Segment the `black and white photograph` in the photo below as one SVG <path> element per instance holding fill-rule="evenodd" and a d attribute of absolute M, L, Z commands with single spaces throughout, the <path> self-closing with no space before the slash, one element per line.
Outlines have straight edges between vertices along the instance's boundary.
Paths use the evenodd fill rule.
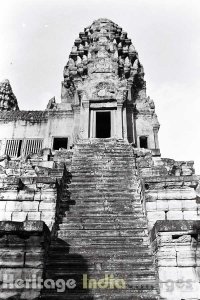
<path fill-rule="evenodd" d="M 1 0 L 0 5 L 0 300 L 200 300 L 200 94 L 200 0 Z"/>

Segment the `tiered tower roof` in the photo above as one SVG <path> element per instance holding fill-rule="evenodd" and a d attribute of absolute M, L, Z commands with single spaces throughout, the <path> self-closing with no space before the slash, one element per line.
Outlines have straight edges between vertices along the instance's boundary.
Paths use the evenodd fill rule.
<path fill-rule="evenodd" d="M 80 32 L 79 36 L 75 41 L 67 63 L 64 69 L 64 86 L 68 91 L 68 96 L 73 97 L 75 87 L 76 87 L 87 78 L 99 73 L 106 73 L 118 76 L 122 80 L 127 79 L 127 86 L 134 86 L 140 89 L 144 84 L 144 73 L 143 68 L 139 61 L 137 53 L 132 43 L 131 39 L 129 39 L 126 32 L 122 30 L 123 29 L 110 20 L 101 18 L 93 22 L 91 26 L 85 28 L 83 32 Z"/>
<path fill-rule="evenodd" d="M 17 99 L 12 90 L 12 88 L 10 84 L 9 80 L 6 79 L 0 83 L 0 111 L 11 111 L 19 110 L 18 103 L 17 104 Z"/>

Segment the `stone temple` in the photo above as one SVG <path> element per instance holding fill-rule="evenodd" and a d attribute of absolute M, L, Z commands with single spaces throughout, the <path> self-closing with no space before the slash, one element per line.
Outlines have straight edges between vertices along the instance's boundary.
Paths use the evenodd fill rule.
<path fill-rule="evenodd" d="M 0 83 L 0 281 L 0 299 L 95 300 L 150 300 L 160 299 L 173 300 L 200 299 L 200 198 L 199 176 L 195 175 L 192 161 L 178 161 L 161 157 L 158 139 L 159 124 L 153 100 L 146 95 L 146 85 L 143 67 L 133 44 L 121 27 L 107 19 L 99 19 L 83 30 L 75 41 L 67 63 L 64 67 L 63 79 L 61 91 L 61 102 L 57 103 L 54 97 L 49 101 L 45 111 L 21 111 L 8 79 Z"/>

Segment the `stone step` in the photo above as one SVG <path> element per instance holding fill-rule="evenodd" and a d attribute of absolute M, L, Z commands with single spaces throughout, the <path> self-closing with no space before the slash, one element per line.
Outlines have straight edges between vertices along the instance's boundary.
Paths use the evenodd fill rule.
<path fill-rule="evenodd" d="M 83 158 L 87 160 L 96 160 L 100 158 L 105 159 L 111 157 L 122 158 L 126 159 L 128 158 L 132 158 L 132 152 L 128 151 L 122 152 L 121 148 L 115 149 L 114 153 L 112 149 L 90 149 L 88 147 L 87 151 L 86 149 L 79 149 L 81 150 L 77 152 L 78 155 L 75 154 L 72 159 L 74 160 L 72 161 L 81 160 Z"/>
<path fill-rule="evenodd" d="M 142 224 L 147 224 L 146 219 L 144 216 L 141 218 L 132 218 L 132 214 L 130 219 L 129 217 L 125 218 L 123 217 L 125 216 L 106 216 L 108 215 L 101 216 L 93 215 L 95 216 L 91 216 L 90 218 L 83 216 L 80 218 L 76 216 L 68 216 L 63 218 L 63 221 L 69 223 L 76 223 L 81 221 L 83 224 L 100 223 L 111 223 L 116 222 L 119 224 L 133 224 L 133 226 L 141 223 Z"/>
<path fill-rule="evenodd" d="M 117 196 L 130 195 L 132 193 L 136 192 L 136 189 L 127 189 L 123 187 L 121 190 L 120 187 L 117 191 L 116 188 L 110 189 L 109 191 L 106 189 L 104 189 L 103 186 L 100 190 L 92 188 L 83 188 L 85 189 L 79 188 L 81 189 L 75 188 L 69 188 L 69 190 L 68 191 L 74 194 L 76 194 L 80 193 L 81 190 L 82 194 L 95 195 L 102 195 L 103 192 L 104 194 L 105 195 L 110 195 Z M 66 194 L 62 195 L 65 196 L 65 195 Z"/>
<path fill-rule="evenodd" d="M 105 204 L 101 204 L 101 203 L 97 205 L 83 204 L 79 203 L 78 200 L 75 202 L 79 204 L 72 205 L 70 207 L 70 212 L 74 211 L 85 212 L 83 211 L 90 212 L 101 212 L 108 211 L 117 212 L 123 210 L 129 212 L 133 211 L 142 214 L 142 209 L 134 206 L 130 203 L 126 203 L 124 202 L 117 205 L 114 202 Z"/>
<path fill-rule="evenodd" d="M 144 252 L 142 253 L 134 251 L 121 250 L 116 253 L 113 250 L 112 252 L 108 251 L 107 250 L 105 254 L 105 250 L 93 252 L 93 250 L 91 247 L 91 251 L 81 251 L 81 247 L 80 250 L 79 255 L 83 255 L 84 253 L 84 258 L 89 259 L 89 258 L 94 261 L 105 261 L 106 258 L 107 264 L 109 259 L 115 262 L 120 259 L 128 260 L 133 261 L 141 260 L 141 262 L 146 259 L 151 260 L 151 255 L 149 251 Z M 64 252 L 63 254 L 62 252 L 62 256 L 54 251 L 54 253 L 50 252 L 48 260 L 51 264 L 51 259 L 53 258 L 54 259 L 53 263 L 55 263 L 69 260 L 70 261 L 76 261 L 76 258 L 77 254 L 72 252 L 68 253 Z M 96 256 L 98 253 L 98 259 L 97 256 Z"/>
<path fill-rule="evenodd" d="M 115 237 L 122 236 L 131 237 L 129 236 L 139 237 L 147 234 L 147 231 L 148 230 L 135 228 L 130 230 L 131 229 L 124 229 L 120 231 L 118 229 L 114 230 L 113 228 L 113 230 L 93 229 L 83 229 L 79 230 L 75 229 L 70 229 L 70 231 L 67 231 L 60 228 L 59 231 L 59 237 L 81 237 L 83 238 L 88 236 L 89 237 L 97 237 L 95 236 L 102 237 L 110 237 L 108 236 Z"/>
<path fill-rule="evenodd" d="M 79 188 L 91 187 L 96 188 L 97 185 L 100 188 L 108 189 L 114 187 L 119 189 L 119 180 L 107 180 L 103 178 L 99 178 L 97 179 L 93 177 L 90 177 L 90 182 L 82 182 L 75 180 L 70 184 L 69 183 L 69 188 L 74 187 Z M 120 187 L 123 186 L 127 188 L 131 185 L 133 187 L 138 187 L 138 186 L 135 182 L 124 178 L 120 180 Z"/>
<path fill-rule="evenodd" d="M 84 239 L 80 237 L 70 237 L 72 238 L 67 237 L 66 239 L 60 236 L 58 231 L 58 238 L 60 238 L 65 242 L 66 242 L 70 245 L 75 245 L 84 246 L 89 244 L 92 245 L 98 245 L 96 244 L 102 245 L 103 243 L 103 245 L 112 243 L 114 247 L 114 245 L 119 243 L 123 244 L 124 243 L 128 243 L 132 244 L 132 246 L 140 245 L 142 242 L 145 246 L 145 242 L 148 242 L 148 237 L 146 236 L 142 237 L 130 236 L 105 236 L 101 237 L 97 236 L 89 237 L 85 237 Z"/>
<path fill-rule="evenodd" d="M 142 205 L 140 201 L 142 201 L 140 199 L 136 199 L 128 198 L 124 199 L 120 197 L 115 198 L 107 197 L 102 197 L 98 199 L 98 197 L 93 198 L 91 197 L 87 197 L 87 199 L 85 195 L 74 195 L 74 196 L 69 199 L 70 198 L 65 198 L 64 200 L 60 202 L 60 208 L 64 208 L 68 205 L 74 205 L 76 206 L 78 204 L 93 205 L 98 205 L 107 204 L 111 204 L 115 203 L 116 205 L 121 204 L 131 203 L 133 208 L 135 208 L 135 211 L 139 211 L 143 208 L 139 207 L 138 206 L 138 205 Z"/>
<path fill-rule="evenodd" d="M 89 167 L 94 168 L 96 167 L 105 168 L 109 167 L 110 170 L 111 168 L 115 169 L 115 167 L 119 167 L 123 166 L 128 168 L 136 166 L 134 164 L 134 162 L 128 164 L 125 158 L 121 158 L 111 157 L 110 158 L 98 160 L 93 159 L 95 160 L 90 159 L 90 160 L 82 158 L 82 160 L 74 160 L 72 166 L 74 170 L 77 167 L 83 167 L 81 168 Z"/>
<path fill-rule="evenodd" d="M 144 267 L 152 264 L 153 262 L 152 258 L 149 256 L 145 257 L 141 257 L 127 258 L 123 255 L 122 258 L 118 258 L 99 256 L 98 257 L 85 255 L 83 259 L 89 259 L 87 262 L 87 266 L 90 270 L 92 269 L 96 269 L 95 265 L 100 264 L 101 264 L 101 268 L 108 271 L 113 270 L 121 270 L 127 267 L 137 269 L 137 267 L 141 267 L 142 266 Z M 50 261 L 47 262 L 47 266 L 54 266 L 58 273 L 59 269 L 59 268 L 64 269 L 76 268 L 76 266 L 81 268 L 81 266 L 83 262 L 81 259 L 77 260 L 75 260 L 69 256 L 69 259 L 59 259 L 61 260 L 55 259 L 55 261 L 54 262 Z M 106 261 L 105 263 L 105 259 L 106 257 Z"/>
<path fill-rule="evenodd" d="M 134 171 L 132 166 L 130 164 L 128 165 L 125 163 L 123 163 L 113 162 L 113 165 L 108 163 L 107 161 L 100 163 L 102 164 L 96 163 L 90 163 L 92 164 L 87 163 L 87 165 L 83 160 L 82 164 L 78 163 L 76 164 L 75 162 L 72 166 L 71 170 L 72 174 L 73 172 L 79 170 L 77 171 L 83 170 L 81 171 L 85 171 L 87 170 L 91 172 L 99 169 L 102 171 L 106 170 L 109 171 L 116 171 L 120 169 L 126 168 L 127 171 L 133 172 Z"/>
<path fill-rule="evenodd" d="M 92 211 L 86 212 L 85 210 L 83 211 L 72 210 L 70 209 L 69 211 L 65 212 L 60 212 L 61 215 L 65 217 L 69 216 L 70 215 L 76 216 L 80 218 L 83 216 L 89 218 L 95 216 L 93 215 L 97 215 L 101 216 L 105 214 L 110 215 L 116 215 L 118 213 L 120 216 L 121 214 L 121 212 L 113 211 L 104 210 L 102 211 Z M 137 213 L 133 211 L 132 216 L 130 217 L 135 218 L 140 218 L 144 217 L 143 213 Z M 125 214 L 126 212 L 127 211 L 122 212 Z"/>
<path fill-rule="evenodd" d="M 141 209 L 141 202 L 140 198 L 139 200 L 132 195 L 127 195 L 123 197 L 122 196 L 118 197 L 113 197 L 112 193 L 111 195 L 105 195 L 101 193 L 101 197 L 97 196 L 92 196 L 92 195 L 85 197 L 86 196 L 76 195 L 69 195 L 71 196 L 70 199 L 66 198 L 66 196 L 65 194 L 65 198 L 62 199 L 60 203 L 61 206 L 67 204 L 70 200 L 72 203 L 70 204 L 75 204 L 80 203 L 80 204 L 84 203 L 87 204 L 96 205 L 106 203 L 113 203 L 113 202 L 117 204 L 120 203 L 132 203 L 134 206 L 139 208 L 139 204 Z M 76 200 L 76 202 L 73 201 Z"/>
<path fill-rule="evenodd" d="M 41 296 L 41 299 L 44 300 L 71 300 L 120 300 L 159 300 L 159 298 L 154 295 L 150 295 L 148 289 L 145 293 L 145 291 L 144 291 L 141 296 L 141 291 L 140 293 L 136 295 L 137 294 L 133 291 L 128 290 L 123 290 L 123 294 L 122 292 L 115 292 L 117 291 L 112 292 L 112 295 L 106 294 L 106 292 L 100 293 L 101 292 L 96 293 L 95 291 L 95 295 L 90 295 L 90 289 L 87 294 L 87 292 L 80 294 L 82 293 L 74 293 L 73 296 L 70 292 L 70 299 L 68 294 L 63 294 L 57 293 L 49 295 L 48 294 L 44 295 Z M 48 290 L 47 293 L 49 293 Z"/>
<path fill-rule="evenodd" d="M 77 254 L 80 248 L 80 251 L 87 251 L 91 249 L 95 252 L 95 251 L 99 251 L 106 250 L 110 252 L 111 251 L 120 251 L 125 248 L 127 252 L 128 251 L 137 251 L 141 253 L 141 251 L 147 252 L 151 251 L 148 245 L 144 245 L 139 238 L 138 243 L 137 240 L 134 240 L 134 245 L 131 243 L 127 244 L 121 243 L 112 243 L 114 242 L 103 244 L 89 244 L 81 246 L 82 245 L 71 245 L 67 244 L 62 240 L 56 239 L 58 240 L 53 241 L 51 245 L 50 250 L 51 253 L 56 252 L 57 254 L 60 253 L 66 253 L 66 251 L 72 251 L 76 253 L 77 251 Z"/>
<path fill-rule="evenodd" d="M 132 228 L 136 228 L 147 227 L 147 223 L 145 217 L 141 218 L 133 218 L 132 220 L 126 219 L 128 220 L 124 219 L 123 221 L 113 220 L 107 220 L 99 216 L 100 220 L 94 218 L 93 216 L 90 218 L 85 219 L 81 218 L 75 218 L 71 220 L 68 216 L 67 216 L 63 218 L 63 223 L 59 225 L 69 224 L 70 225 L 75 224 L 79 224 L 81 223 L 83 225 L 95 226 L 100 224 L 104 224 L 108 226 L 129 226 Z"/>
<path fill-rule="evenodd" d="M 133 210 L 132 214 L 129 210 L 129 212 L 125 211 L 121 212 L 111 211 L 106 211 L 99 212 L 99 214 L 96 213 L 96 211 L 91 212 L 81 211 L 73 210 L 72 212 L 71 210 L 66 212 L 66 216 L 64 217 L 72 216 L 81 218 L 82 217 L 88 217 L 86 218 L 93 217 L 99 215 L 101 217 L 105 215 L 106 216 L 117 216 L 115 217 L 122 216 L 120 217 L 125 216 L 123 217 L 128 216 L 130 218 L 140 218 L 144 217 L 144 214 L 139 212 L 134 212 Z"/>
<path fill-rule="evenodd" d="M 115 255 L 113 256 L 116 257 L 119 255 L 130 255 L 134 254 L 134 256 L 139 257 L 137 256 L 142 257 L 151 255 L 150 249 L 147 248 L 145 249 L 141 247 L 135 247 L 133 250 L 133 247 L 127 248 L 128 247 L 122 245 L 121 248 L 117 247 L 112 247 L 112 245 L 111 244 L 109 249 L 109 247 L 98 246 L 100 247 L 90 245 L 87 247 L 77 247 L 69 246 L 69 248 L 70 249 L 54 247 L 56 248 L 51 247 L 49 253 L 49 260 L 53 257 L 58 257 L 58 259 L 63 259 L 63 256 L 64 257 L 78 253 L 81 255 L 84 253 L 87 255 L 94 255 L 98 254 L 101 256 L 106 257 L 111 255 Z M 57 252 L 58 250 L 59 248 L 59 253 Z M 116 251 L 117 248 L 117 253 Z"/>
<path fill-rule="evenodd" d="M 99 193 L 102 191 L 105 193 L 111 194 L 113 192 L 117 193 L 121 192 L 126 192 L 126 194 L 137 193 L 138 189 L 138 186 L 134 185 L 130 182 L 131 183 L 125 182 L 127 183 L 121 182 L 119 187 L 119 183 L 117 184 L 113 184 L 111 183 L 105 184 L 102 182 L 94 182 L 96 183 L 84 184 L 74 183 L 71 185 L 69 185 L 69 188 L 67 192 L 69 191 L 75 193 L 76 193 L 79 191 L 81 191 L 85 193 L 88 192 L 92 192 Z"/>
<path fill-rule="evenodd" d="M 140 180 L 136 169 L 132 146 L 123 140 L 109 139 L 90 139 L 81 141 L 75 145 L 72 159 L 71 174 L 71 184 L 65 182 L 60 209 L 60 223 L 56 235 L 58 240 L 53 242 L 50 248 L 47 263 L 47 270 L 46 275 L 50 278 L 77 278 L 79 282 L 75 291 L 69 290 L 64 293 L 63 299 L 91 299 L 114 300 L 121 300 L 125 299 L 138 300 L 156 299 L 157 287 L 153 257 L 150 247 L 146 221 L 139 189 Z M 81 290 L 81 277 L 83 273 L 88 274 L 93 278 L 102 278 L 102 274 L 113 274 L 127 280 L 127 288 L 123 290 Z M 47 299 L 63 300 L 59 293 L 46 291 Z M 144 286 L 148 281 L 149 285 Z"/>
<path fill-rule="evenodd" d="M 82 230 L 82 229 L 86 230 L 90 230 L 92 229 L 96 230 L 98 229 L 109 230 L 113 229 L 120 230 L 126 229 L 127 230 L 131 230 L 132 226 L 129 224 L 123 224 L 117 225 L 119 224 L 105 223 L 107 224 L 99 223 L 85 224 L 81 223 L 69 224 L 67 222 L 62 224 L 59 227 L 60 230 L 71 230 L 78 229 Z M 147 228 L 146 224 L 142 225 L 139 224 L 139 225 L 134 228 L 141 228 L 144 230 L 148 229 Z"/>
<path fill-rule="evenodd" d="M 130 213 L 132 213 L 132 211 L 137 212 L 141 212 L 142 210 L 142 208 L 137 206 L 140 204 L 141 204 L 137 199 L 133 199 L 123 200 L 120 201 L 120 197 L 119 197 L 116 199 L 102 198 L 98 203 L 98 199 L 94 199 L 93 202 L 89 197 L 85 204 L 84 203 L 84 198 L 88 196 L 83 193 L 80 194 L 74 195 L 72 196 L 70 200 L 68 200 L 65 202 L 70 201 L 71 207 L 71 208 L 74 207 L 81 208 L 81 206 L 85 206 L 85 210 L 88 208 L 93 207 L 97 209 L 103 207 L 112 207 L 118 209 L 118 210 L 123 208 L 124 207 L 129 206 L 130 208 Z"/>
<path fill-rule="evenodd" d="M 104 170 L 102 173 L 102 170 L 97 169 L 92 171 L 91 169 L 87 170 L 80 169 L 72 170 L 71 169 L 72 178 L 79 177 L 92 176 L 98 179 L 99 176 L 109 177 L 113 177 L 113 178 L 117 176 L 122 175 L 127 176 L 128 179 L 131 176 L 136 176 L 136 171 L 131 170 L 123 171 L 123 169 L 118 168 L 116 169 L 111 171 L 109 170 Z"/>

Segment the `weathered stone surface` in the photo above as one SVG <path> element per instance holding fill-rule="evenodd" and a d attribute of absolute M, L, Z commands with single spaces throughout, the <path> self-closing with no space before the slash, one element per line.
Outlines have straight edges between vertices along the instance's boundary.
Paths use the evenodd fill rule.
<path fill-rule="evenodd" d="M 152 230 L 152 239 L 154 239 L 155 238 L 157 233 L 159 232 L 163 232 L 184 231 L 196 233 L 198 233 L 200 229 L 200 221 L 175 221 L 177 220 L 171 221 L 166 220 L 164 221 L 157 221 L 153 229 Z"/>
<path fill-rule="evenodd" d="M 199 277 L 196 267 L 198 265 L 199 261 L 198 257 L 199 249 L 200 221 L 158 221 L 154 227 L 152 233 L 152 237 L 158 270 L 160 286 L 160 295 L 166 299 L 188 299 L 191 297 L 198 300 L 200 288 Z"/>
<path fill-rule="evenodd" d="M 43 269 L 50 239 L 50 234 L 48 229 L 43 222 L 27 221 L 22 223 L 18 222 L 0 222 L 0 233 L 1 237 L 0 240 L 1 244 L 0 251 L 0 267 L 1 295 L 1 299 L 10 299 L 11 295 L 15 299 L 35 299 L 39 297 L 41 289 L 42 287 L 25 289 L 20 289 L 16 286 L 16 282 L 20 280 L 24 282 L 24 285 L 29 279 L 29 284 L 31 284 L 30 280 L 42 278 L 43 274 Z"/>
<path fill-rule="evenodd" d="M 119 291 L 113 291 L 112 298 L 118 297 L 123 298 L 131 293 L 140 299 L 140 296 L 149 299 L 156 297 L 156 283 L 155 272 L 148 242 L 147 225 L 141 203 L 139 202 L 141 190 L 140 182 L 136 175 L 136 171 L 133 161 L 133 153 L 130 145 L 126 142 L 113 139 L 103 140 L 99 139 L 94 141 L 81 141 L 75 146 L 71 169 L 72 175 L 71 183 L 65 184 L 61 204 L 61 213 L 63 216 L 58 232 L 58 241 L 51 244 L 47 273 L 48 278 L 66 278 L 75 267 L 75 276 L 78 276 L 83 268 L 87 268 L 93 278 L 99 277 L 103 274 L 111 272 L 115 276 L 120 276 L 126 280 L 127 284 L 124 294 L 120 296 Z M 143 282 L 147 282 L 147 288 L 143 291 L 139 277 Z M 109 291 L 105 289 L 105 295 L 99 294 L 106 299 L 109 295 Z M 78 288 L 76 297 L 78 300 L 82 292 Z M 49 291 L 44 291 L 44 297 L 50 297 Z M 66 253 L 65 246 L 70 245 L 70 252 Z M 87 178 L 84 182 L 81 175 L 85 172 Z M 64 295 L 69 297 L 73 294 L 68 291 Z M 49 212 L 47 212 L 45 217 L 49 218 Z M 78 284 L 80 285 L 80 278 L 78 278 Z M 54 297 L 59 297 L 57 292 Z M 99 298 L 97 292 L 95 297 Z M 85 162 L 86 155 L 88 162 Z M 129 179 L 128 174 L 132 174 Z M 69 180 L 66 176 L 66 182 Z M 148 287 L 149 280 L 151 283 Z M 63 241 L 59 245 L 59 241 Z M 120 170 L 122 167 L 123 173 Z"/>
<path fill-rule="evenodd" d="M 0 83 L 0 111 L 8 111 L 13 110 L 11 111 L 18 110 L 19 110 L 17 100 L 12 90 L 9 80 L 8 81 L 7 79 Z"/>

